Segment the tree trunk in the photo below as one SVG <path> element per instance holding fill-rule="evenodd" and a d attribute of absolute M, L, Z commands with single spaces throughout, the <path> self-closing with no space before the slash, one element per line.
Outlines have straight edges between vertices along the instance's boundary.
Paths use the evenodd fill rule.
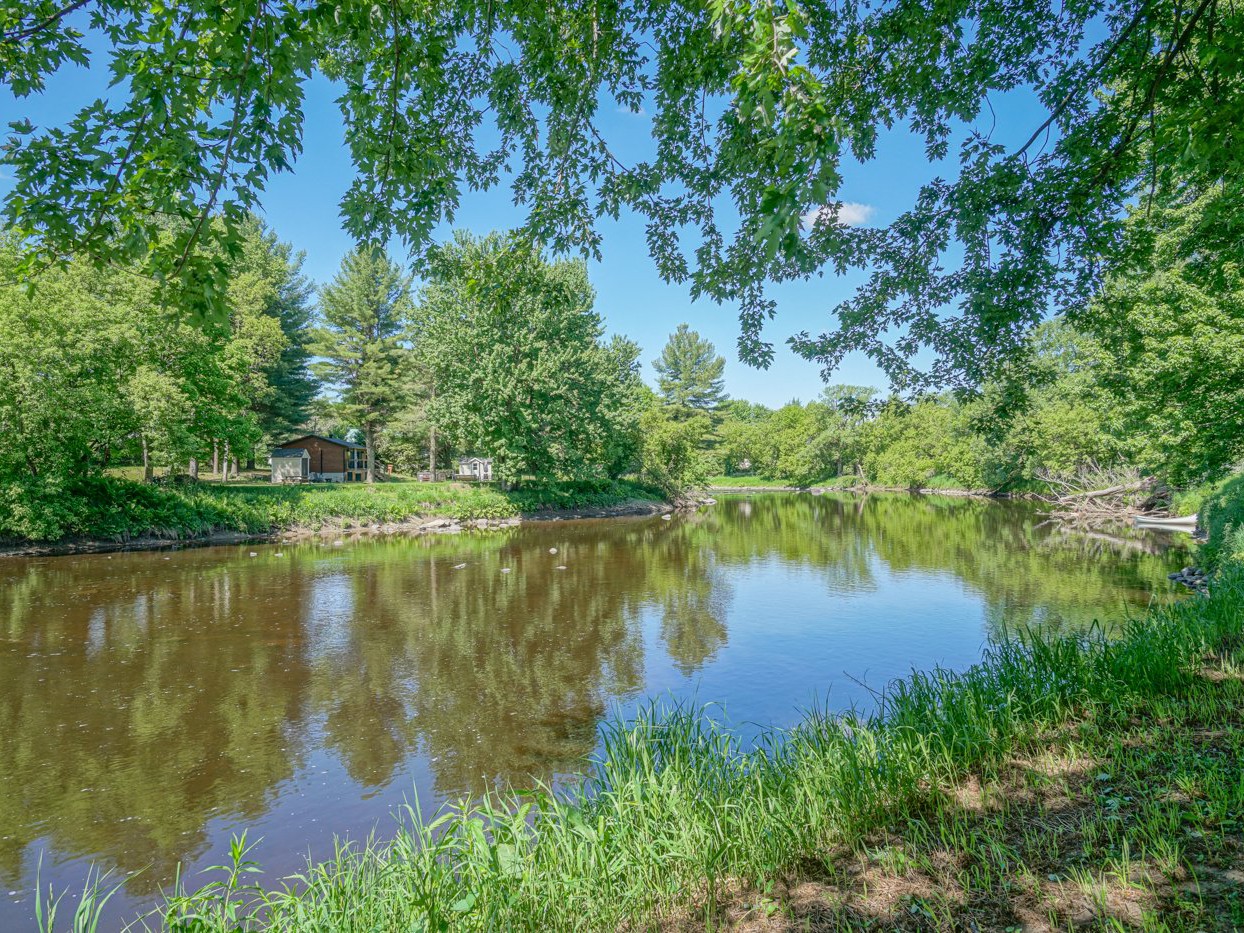
<path fill-rule="evenodd" d="M 144 483 L 151 483 L 153 480 L 153 467 L 147 443 L 145 436 L 141 436 L 141 442 L 143 469 L 143 479 Z"/>
<path fill-rule="evenodd" d="M 435 424 L 430 422 L 429 447 L 429 468 L 432 474 L 432 480 L 436 481 L 437 459 L 437 434 Z M 436 395 L 435 383 L 433 383 L 430 392 L 430 397 L 434 406 Z"/>
<path fill-rule="evenodd" d="M 364 432 L 366 452 L 366 483 L 371 484 L 375 482 L 374 435 L 374 429 L 369 425 Z"/>
<path fill-rule="evenodd" d="M 224 443 L 223 454 L 223 479 L 226 483 L 229 479 L 230 459 L 230 443 L 227 439 Z"/>
<path fill-rule="evenodd" d="M 238 478 L 238 458 L 233 457 L 230 462 L 232 470 L 232 474 L 231 478 L 235 480 Z"/>
<path fill-rule="evenodd" d="M 219 445 L 218 440 L 213 439 L 212 450 L 212 473 L 218 480 L 220 471 L 219 466 Z"/>
<path fill-rule="evenodd" d="M 255 459 L 253 451 L 247 455 L 245 468 L 249 471 L 254 471 L 256 467 L 255 466 Z"/>
<path fill-rule="evenodd" d="M 197 458 L 193 457 L 189 459 L 188 470 L 188 474 L 191 480 L 197 482 L 199 478 L 199 463 Z"/>

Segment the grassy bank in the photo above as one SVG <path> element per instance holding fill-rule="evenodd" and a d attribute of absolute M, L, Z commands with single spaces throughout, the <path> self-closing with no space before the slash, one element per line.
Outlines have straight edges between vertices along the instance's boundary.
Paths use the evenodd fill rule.
<path fill-rule="evenodd" d="M 253 534 L 298 527 L 317 528 L 327 524 L 389 523 L 434 516 L 456 519 L 505 518 L 543 510 L 604 508 L 635 499 L 659 500 L 657 491 L 631 482 L 561 483 L 504 491 L 492 485 L 474 486 L 451 483 L 386 482 L 369 487 L 358 483 L 289 486 L 196 484 L 180 486 L 147 485 L 118 477 L 95 477 L 63 485 L 46 483 L 0 484 L 0 538 L 15 541 L 52 541 L 67 537 L 123 539 L 149 535 L 185 539 L 225 530 Z"/>
<path fill-rule="evenodd" d="M 333 860 L 312 865 L 287 887 L 254 873 L 241 843 L 234 864 L 206 889 L 172 896 L 155 922 L 180 930 L 542 930 L 687 929 L 732 924 L 746 929 L 825 928 L 1229 930 L 1244 925 L 1240 880 L 1244 854 L 1244 570 L 1226 566 L 1208 597 L 1190 597 L 1126 623 L 1121 637 L 1024 638 L 992 648 L 981 663 L 961 673 L 921 672 L 893 685 L 874 716 L 813 716 L 747 751 L 695 709 L 648 710 L 632 726 L 609 729 L 593 783 L 567 795 L 525 794 L 451 808 L 426 821 L 414 812 L 390 842 L 341 847 Z"/>
<path fill-rule="evenodd" d="M 733 488 L 772 488 L 779 489 L 801 486 L 797 481 L 785 479 L 769 479 L 753 476 L 734 476 L 720 475 L 707 478 L 706 485 L 710 488 L 722 489 Z"/>
<path fill-rule="evenodd" d="M 1183 515 L 1198 514 L 1200 527 L 1206 532 L 1207 539 L 1201 550 L 1201 562 L 1210 568 L 1235 562 L 1244 564 L 1244 474 L 1235 474 L 1212 484 L 1197 487 L 1176 495 L 1172 504 L 1172 513 Z"/>

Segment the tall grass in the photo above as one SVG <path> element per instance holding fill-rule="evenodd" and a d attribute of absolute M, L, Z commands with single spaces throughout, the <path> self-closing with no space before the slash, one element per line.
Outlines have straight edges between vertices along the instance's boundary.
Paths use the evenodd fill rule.
<path fill-rule="evenodd" d="M 249 929 L 362 931 L 643 929 L 675 919 L 715 926 L 721 901 L 742 889 L 761 890 L 811 865 L 830 864 L 842 847 L 857 845 L 876 829 L 936 808 L 967 773 L 989 773 L 1023 745 L 1075 717 L 1124 716 L 1158 696 L 1177 697 L 1196 689 L 1206 658 L 1239 645 L 1244 634 L 1244 571 L 1235 566 L 1222 572 L 1209 597 L 1189 598 L 1127 622 L 1120 637 L 1024 635 L 990 648 L 981 662 L 960 673 L 941 669 L 914 674 L 892 685 L 872 712 L 835 715 L 815 711 L 793 730 L 770 733 L 749 749 L 698 708 L 655 704 L 641 711 L 633 723 L 608 726 L 590 780 L 559 795 L 544 789 L 491 800 L 462 801 L 427 818 L 413 805 L 390 841 L 340 845 L 332 859 L 313 864 L 277 888 L 261 884 L 243 839 L 215 882 L 197 891 L 176 890 L 152 921 L 175 931 L 217 931 Z"/>
<path fill-rule="evenodd" d="M 64 537 L 127 538 L 146 535 L 186 539 L 219 530 L 258 534 L 281 529 L 348 523 L 387 523 L 432 516 L 461 520 L 506 518 L 546 509 L 574 509 L 614 505 L 630 499 L 659 499 L 656 490 L 627 481 L 544 483 L 506 492 L 494 486 L 468 486 L 451 483 L 332 484 L 291 486 L 219 486 L 208 483 L 184 486 L 157 487 L 114 477 L 92 477 L 75 480 L 45 480 L 0 484 L 0 540 L 54 540 Z"/>

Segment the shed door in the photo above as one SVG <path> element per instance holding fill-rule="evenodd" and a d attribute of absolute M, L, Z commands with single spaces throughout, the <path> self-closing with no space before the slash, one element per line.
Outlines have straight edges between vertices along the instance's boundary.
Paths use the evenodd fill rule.
<path fill-rule="evenodd" d="M 309 456 L 305 455 L 300 458 L 300 470 L 302 479 L 309 479 L 309 464 L 310 460 Z"/>

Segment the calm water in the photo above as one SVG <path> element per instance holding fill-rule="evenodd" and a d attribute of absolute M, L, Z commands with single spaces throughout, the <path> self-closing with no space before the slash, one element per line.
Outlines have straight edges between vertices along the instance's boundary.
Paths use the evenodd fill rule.
<path fill-rule="evenodd" d="M 747 736 L 762 726 L 792 724 L 814 702 L 837 708 L 868 703 L 868 691 L 915 667 L 967 665 L 1010 624 L 1038 622 L 1075 628 L 1173 594 L 1165 575 L 1187 559 L 1163 537 L 1060 534 L 1029 505 L 927 497 L 771 495 L 731 498 L 690 517 L 550 523 L 473 536 L 192 549 L 178 552 L 0 560 L 0 872 L 7 896 L 0 905 L 0 930 L 24 929 L 32 923 L 32 892 L 40 857 L 43 884 L 78 887 L 91 861 L 131 878 L 121 910 L 134 911 L 172 878 L 179 861 L 193 873 L 222 860 L 231 833 L 247 826 L 272 876 L 298 870 L 306 853 L 328 855 L 334 836 L 390 831 L 393 811 L 417 792 L 425 806 L 457 795 L 573 774 L 594 748 L 601 719 L 662 695 L 724 704 L 725 715 Z"/>

